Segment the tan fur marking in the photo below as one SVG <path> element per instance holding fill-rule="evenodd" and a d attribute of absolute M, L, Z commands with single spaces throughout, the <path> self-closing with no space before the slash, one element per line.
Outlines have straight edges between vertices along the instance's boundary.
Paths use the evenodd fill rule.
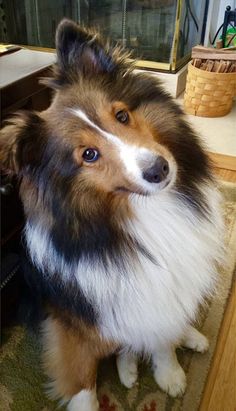
<path fill-rule="evenodd" d="M 111 342 L 105 341 L 100 338 L 96 329 L 92 327 L 88 327 L 79 320 L 74 319 L 73 327 L 67 326 L 58 319 L 50 317 L 44 322 L 43 328 L 44 348 L 43 361 L 43 365 L 46 373 L 53 381 L 50 394 L 54 398 L 62 397 L 66 400 L 77 394 L 83 389 L 89 390 L 95 387 L 98 361 L 114 352 L 118 348 L 116 344 Z"/>
<path fill-rule="evenodd" d="M 168 162 L 173 161 L 173 157 L 169 150 L 159 143 L 158 133 L 154 128 L 152 122 L 148 121 L 145 114 L 145 109 L 141 107 L 131 112 L 123 102 L 114 102 L 113 104 L 109 103 L 98 106 L 99 119 L 101 120 L 106 130 L 119 137 L 123 142 L 140 147 L 144 147 L 155 153 L 153 154 L 164 156 Z M 126 124 L 122 124 L 116 120 L 115 115 L 120 110 L 124 110 L 128 112 L 129 118 L 129 122 Z"/>
<path fill-rule="evenodd" d="M 133 182 L 128 180 L 126 171 L 115 146 L 110 142 L 96 134 L 96 132 L 88 130 L 83 130 L 80 134 L 80 145 L 75 148 L 73 156 L 78 165 L 83 166 L 82 172 L 79 177 L 81 182 L 83 181 L 84 186 L 89 188 L 93 187 L 97 189 L 100 188 L 101 193 L 114 192 L 119 187 L 125 187 L 130 190 Z M 83 161 L 82 154 L 86 148 L 94 148 L 98 150 L 100 154 L 100 158 L 94 163 L 87 163 Z"/>

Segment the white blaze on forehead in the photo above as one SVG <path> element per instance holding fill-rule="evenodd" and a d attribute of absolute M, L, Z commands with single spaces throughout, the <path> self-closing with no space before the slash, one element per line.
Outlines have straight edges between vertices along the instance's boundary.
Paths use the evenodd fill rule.
<path fill-rule="evenodd" d="M 88 116 L 80 109 L 72 109 L 71 111 L 82 120 L 95 130 L 102 136 L 110 142 L 116 146 L 119 151 L 120 157 L 127 171 L 132 177 L 135 181 L 143 186 L 149 185 L 146 188 L 150 189 L 150 184 L 146 182 L 142 177 L 142 171 L 138 163 L 138 161 L 144 160 L 152 162 L 154 158 L 154 154 L 146 148 L 133 145 L 125 143 L 117 136 L 102 129 L 88 118 Z"/>

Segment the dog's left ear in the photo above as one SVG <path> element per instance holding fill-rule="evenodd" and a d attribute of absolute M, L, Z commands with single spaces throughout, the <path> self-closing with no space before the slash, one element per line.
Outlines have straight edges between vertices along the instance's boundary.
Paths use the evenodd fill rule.
<path fill-rule="evenodd" d="M 94 75 L 101 73 L 112 73 L 116 68 L 116 64 L 110 51 L 108 46 L 104 45 L 98 34 L 80 27 L 72 21 L 65 19 L 58 26 L 56 35 L 57 65 L 58 69 L 56 75 L 56 81 L 59 81 L 59 85 L 65 83 L 73 83 L 81 73 L 85 76 Z"/>
<path fill-rule="evenodd" d="M 15 114 L 13 118 L 8 120 L 7 124 L 4 128 L 0 130 L 0 169 L 9 174 L 20 174 L 23 169 L 27 167 L 34 167 L 40 160 L 40 156 L 42 152 L 45 141 L 42 131 L 44 126 L 43 121 L 37 113 L 23 111 Z"/>

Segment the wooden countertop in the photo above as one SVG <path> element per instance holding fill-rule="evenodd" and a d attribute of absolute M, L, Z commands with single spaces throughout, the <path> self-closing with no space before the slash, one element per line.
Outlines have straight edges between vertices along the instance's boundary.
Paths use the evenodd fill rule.
<path fill-rule="evenodd" d="M 23 49 L 11 53 L 0 56 L 0 90 L 11 85 L 18 81 L 23 79 L 36 73 L 52 65 L 56 61 L 56 57 L 54 53 L 51 53 L 38 51 Z"/>

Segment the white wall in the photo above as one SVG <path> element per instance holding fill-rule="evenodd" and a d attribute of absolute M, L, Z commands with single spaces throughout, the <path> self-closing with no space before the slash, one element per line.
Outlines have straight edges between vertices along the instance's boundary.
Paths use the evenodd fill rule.
<path fill-rule="evenodd" d="M 231 6 L 231 10 L 236 8 L 236 0 L 210 0 L 209 5 L 208 17 L 207 22 L 205 38 L 204 45 L 209 47 L 210 43 L 210 39 L 212 41 L 218 29 L 223 22 L 224 20 L 224 16 L 225 10 L 228 5 Z M 221 30 L 217 38 L 219 38 L 222 33 L 222 30 Z"/>

